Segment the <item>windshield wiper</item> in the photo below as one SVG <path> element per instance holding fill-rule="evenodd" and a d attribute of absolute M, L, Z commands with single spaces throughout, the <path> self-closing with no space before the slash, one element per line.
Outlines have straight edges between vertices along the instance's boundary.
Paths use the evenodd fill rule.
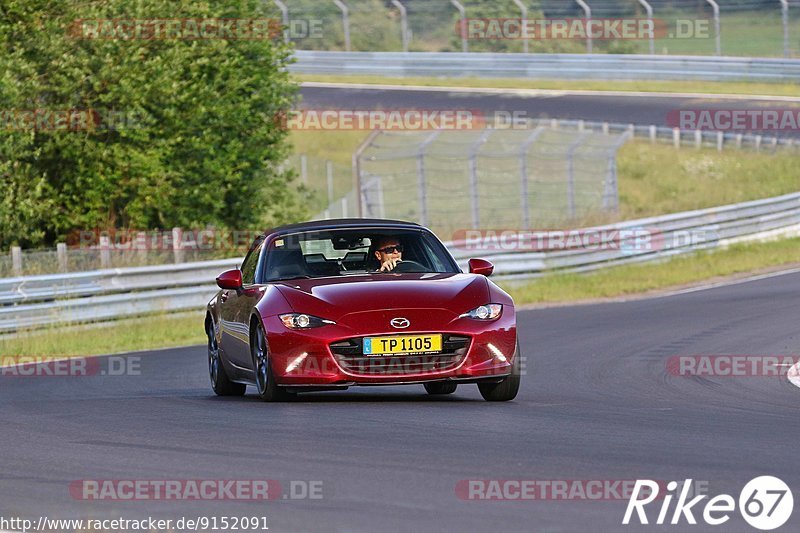
<path fill-rule="evenodd" d="M 311 276 L 307 275 L 295 275 L 297 276 L 286 277 L 269 280 L 271 282 L 283 281 L 287 281 L 299 279 L 312 279 Z"/>

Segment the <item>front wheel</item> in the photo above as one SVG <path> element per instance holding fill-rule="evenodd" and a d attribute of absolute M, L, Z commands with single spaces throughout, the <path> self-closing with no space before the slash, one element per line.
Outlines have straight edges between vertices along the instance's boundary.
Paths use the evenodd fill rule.
<path fill-rule="evenodd" d="M 232 382 L 228 377 L 223 366 L 220 355 L 220 351 L 213 324 L 209 319 L 206 327 L 207 331 L 208 347 L 208 356 L 209 374 L 212 388 L 217 395 L 222 396 L 241 396 L 245 394 L 246 389 L 246 385 Z"/>
<path fill-rule="evenodd" d="M 501 381 L 496 383 L 479 383 L 478 386 L 481 396 L 487 401 L 509 401 L 514 399 L 517 395 L 520 386 L 521 366 L 520 360 L 521 356 L 519 347 L 519 343 L 517 343 L 516 351 L 513 357 L 512 370 L 511 374 L 506 377 Z"/>
<path fill-rule="evenodd" d="M 274 377 L 269 356 L 269 352 L 265 333 L 262 325 L 258 324 L 252 333 L 250 342 L 255 372 L 255 379 L 258 396 L 265 402 L 282 401 L 292 398 L 294 394 L 289 393 L 278 386 Z"/>

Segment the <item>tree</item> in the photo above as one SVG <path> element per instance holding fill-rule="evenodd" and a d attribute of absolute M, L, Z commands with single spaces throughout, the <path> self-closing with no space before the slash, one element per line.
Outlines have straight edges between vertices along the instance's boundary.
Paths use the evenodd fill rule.
<path fill-rule="evenodd" d="M 47 245 L 77 229 L 199 227 L 250 228 L 296 220 L 305 215 L 301 192 L 293 185 L 291 173 L 280 169 L 288 151 L 286 126 L 272 117 L 283 116 L 290 109 L 298 91 L 285 70 L 292 50 L 281 41 L 279 31 L 246 34 L 226 33 L 212 25 L 206 39 L 192 33 L 190 20 L 238 19 L 243 29 L 255 19 L 279 19 L 269 3 L 258 0 L 197 1 L 193 0 L 110 0 L 91 2 L 60 0 L 5 0 L 0 5 L 0 185 L 5 190 L 0 205 L 0 248 L 15 243 L 25 246 Z M 182 28 L 171 36 L 162 30 L 156 36 L 156 20 L 174 20 Z M 119 22 L 139 23 L 139 34 Z M 277 38 L 260 38 L 272 32 Z"/>

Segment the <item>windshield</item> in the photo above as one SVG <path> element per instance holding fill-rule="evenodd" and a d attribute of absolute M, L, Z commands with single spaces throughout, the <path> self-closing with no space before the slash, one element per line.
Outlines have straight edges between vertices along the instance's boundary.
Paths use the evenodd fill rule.
<path fill-rule="evenodd" d="M 268 281 L 303 278 L 317 278 L 334 276 L 396 274 L 405 273 L 456 273 L 460 271 L 440 241 L 425 230 L 349 229 L 301 232 L 286 235 L 273 240 L 267 252 L 264 279 Z M 382 264 L 391 262 L 391 269 L 386 266 L 381 272 Z"/>

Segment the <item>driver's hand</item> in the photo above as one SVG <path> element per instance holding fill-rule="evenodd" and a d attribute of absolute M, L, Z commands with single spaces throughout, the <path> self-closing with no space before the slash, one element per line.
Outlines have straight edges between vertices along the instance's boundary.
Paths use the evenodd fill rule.
<path fill-rule="evenodd" d="M 388 272 L 394 269 L 396 265 L 403 261 L 400 259 L 389 258 L 382 263 L 379 272 Z"/>

